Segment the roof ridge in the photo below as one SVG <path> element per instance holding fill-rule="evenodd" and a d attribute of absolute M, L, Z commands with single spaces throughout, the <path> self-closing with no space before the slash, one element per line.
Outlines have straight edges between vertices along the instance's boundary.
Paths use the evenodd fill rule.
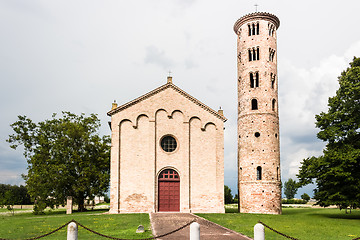
<path fill-rule="evenodd" d="M 141 96 L 130 101 L 114 109 L 110 110 L 107 114 L 108 116 L 112 116 L 112 115 L 140 102 L 164 90 L 168 88 L 171 88 L 178 92 L 188 99 L 204 109 L 205 110 L 213 114 L 224 121 L 228 120 L 227 119 L 216 111 L 206 105 L 180 88 L 174 84 L 170 82 L 167 83 L 145 94 L 141 95 Z"/>

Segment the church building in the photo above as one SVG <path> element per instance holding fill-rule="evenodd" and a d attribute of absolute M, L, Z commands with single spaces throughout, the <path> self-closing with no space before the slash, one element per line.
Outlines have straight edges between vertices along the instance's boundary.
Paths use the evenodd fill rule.
<path fill-rule="evenodd" d="M 167 83 L 131 101 L 120 106 L 113 102 L 112 110 L 107 113 L 111 118 L 111 163 L 110 192 L 110 213 L 187 212 L 199 213 L 203 212 L 224 213 L 224 122 L 228 119 L 224 117 L 222 109 L 216 112 L 172 83 L 172 77 L 168 77 Z"/>

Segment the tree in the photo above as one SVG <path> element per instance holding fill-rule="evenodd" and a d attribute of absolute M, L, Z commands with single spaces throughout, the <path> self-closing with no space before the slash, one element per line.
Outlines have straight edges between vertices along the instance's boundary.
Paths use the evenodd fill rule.
<path fill-rule="evenodd" d="M 36 206 L 37 211 L 42 212 L 43 208 L 47 206 L 54 207 L 54 205 L 64 205 L 67 196 L 72 196 L 80 211 L 84 211 L 84 201 L 86 197 L 92 197 L 96 195 L 104 195 L 109 186 L 109 164 L 110 138 L 107 136 L 100 137 L 97 132 L 100 126 L 100 121 L 94 113 L 87 117 L 84 114 L 78 115 L 68 112 L 63 112 L 61 117 L 57 118 L 55 113 L 51 119 L 36 123 L 25 116 L 19 116 L 17 121 L 11 125 L 15 133 L 9 136 L 8 142 L 10 143 L 12 148 L 16 149 L 19 145 L 23 145 L 24 149 L 24 155 L 28 163 L 28 171 L 27 175 L 23 175 L 28 190 L 30 194 L 36 201 Z"/>
<path fill-rule="evenodd" d="M 310 200 L 310 196 L 306 193 L 305 193 L 301 195 L 301 199 L 302 199 L 307 202 Z"/>
<path fill-rule="evenodd" d="M 327 206 L 333 204 L 337 205 L 341 208 L 354 208 L 360 205 L 360 106 L 360 58 L 355 57 L 350 64 L 350 67 L 343 71 L 338 79 L 339 87 L 334 97 L 330 97 L 328 101 L 328 111 L 315 116 L 316 120 L 316 127 L 320 129 L 316 136 L 327 143 L 322 156 L 316 157 L 310 157 L 302 161 L 298 176 L 300 186 L 315 182 L 317 186 L 314 192 L 314 196 L 319 206 Z"/>
<path fill-rule="evenodd" d="M 231 189 L 226 185 L 224 185 L 224 192 L 225 204 L 231 204 L 233 199 L 233 197 L 231 193 Z"/>
<path fill-rule="evenodd" d="M 293 179 L 289 178 L 284 184 L 284 193 L 287 199 L 293 199 L 295 195 L 296 194 L 298 189 L 297 184 Z"/>

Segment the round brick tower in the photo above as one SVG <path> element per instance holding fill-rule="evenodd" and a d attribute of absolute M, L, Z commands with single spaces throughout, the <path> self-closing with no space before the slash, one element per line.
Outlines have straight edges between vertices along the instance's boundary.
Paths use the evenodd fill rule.
<path fill-rule="evenodd" d="M 281 189 L 280 166 L 279 137 L 278 92 L 277 69 L 277 55 L 276 30 L 278 29 L 280 22 L 276 16 L 268 13 L 258 12 L 242 16 L 234 25 L 234 30 L 237 35 L 238 77 L 238 178 L 239 200 L 239 211 L 246 213 L 256 213 L 281 214 Z"/>

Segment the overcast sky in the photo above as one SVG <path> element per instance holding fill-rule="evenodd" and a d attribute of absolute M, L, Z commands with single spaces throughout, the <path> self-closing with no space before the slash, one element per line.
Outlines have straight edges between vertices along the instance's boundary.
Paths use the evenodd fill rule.
<path fill-rule="evenodd" d="M 254 4 L 259 4 L 258 11 L 274 13 L 281 21 L 278 31 L 278 63 L 281 157 L 282 182 L 296 177 L 302 158 L 321 155 L 324 143 L 316 139 L 315 114 L 326 111 L 328 97 L 333 96 L 338 86 L 337 78 L 354 56 L 360 56 L 360 33 L 358 25 L 360 1 L 352 0 L 333 1 L 245 0 L 136 0 L 132 1 L 114 0 L 51 0 L 0 0 L 0 183 L 15 184 L 25 184 L 20 175 L 27 172 L 27 164 L 20 150 L 12 150 L 6 140 L 12 132 L 10 124 L 16 121 L 18 115 L 25 115 L 37 122 L 50 118 L 52 114 L 67 110 L 76 113 L 97 113 L 102 122 L 101 134 L 111 134 L 107 124 L 110 119 L 106 114 L 115 99 L 121 105 L 164 84 L 170 69 L 175 84 L 215 110 L 221 106 L 227 119 L 225 134 L 225 184 L 231 187 L 235 194 L 237 185 L 236 152 L 237 99 L 236 38 L 232 28 L 237 19 L 244 15 L 255 11 Z M 305 191 L 312 196 L 312 188 L 308 187 L 300 190 L 298 196 Z"/>

